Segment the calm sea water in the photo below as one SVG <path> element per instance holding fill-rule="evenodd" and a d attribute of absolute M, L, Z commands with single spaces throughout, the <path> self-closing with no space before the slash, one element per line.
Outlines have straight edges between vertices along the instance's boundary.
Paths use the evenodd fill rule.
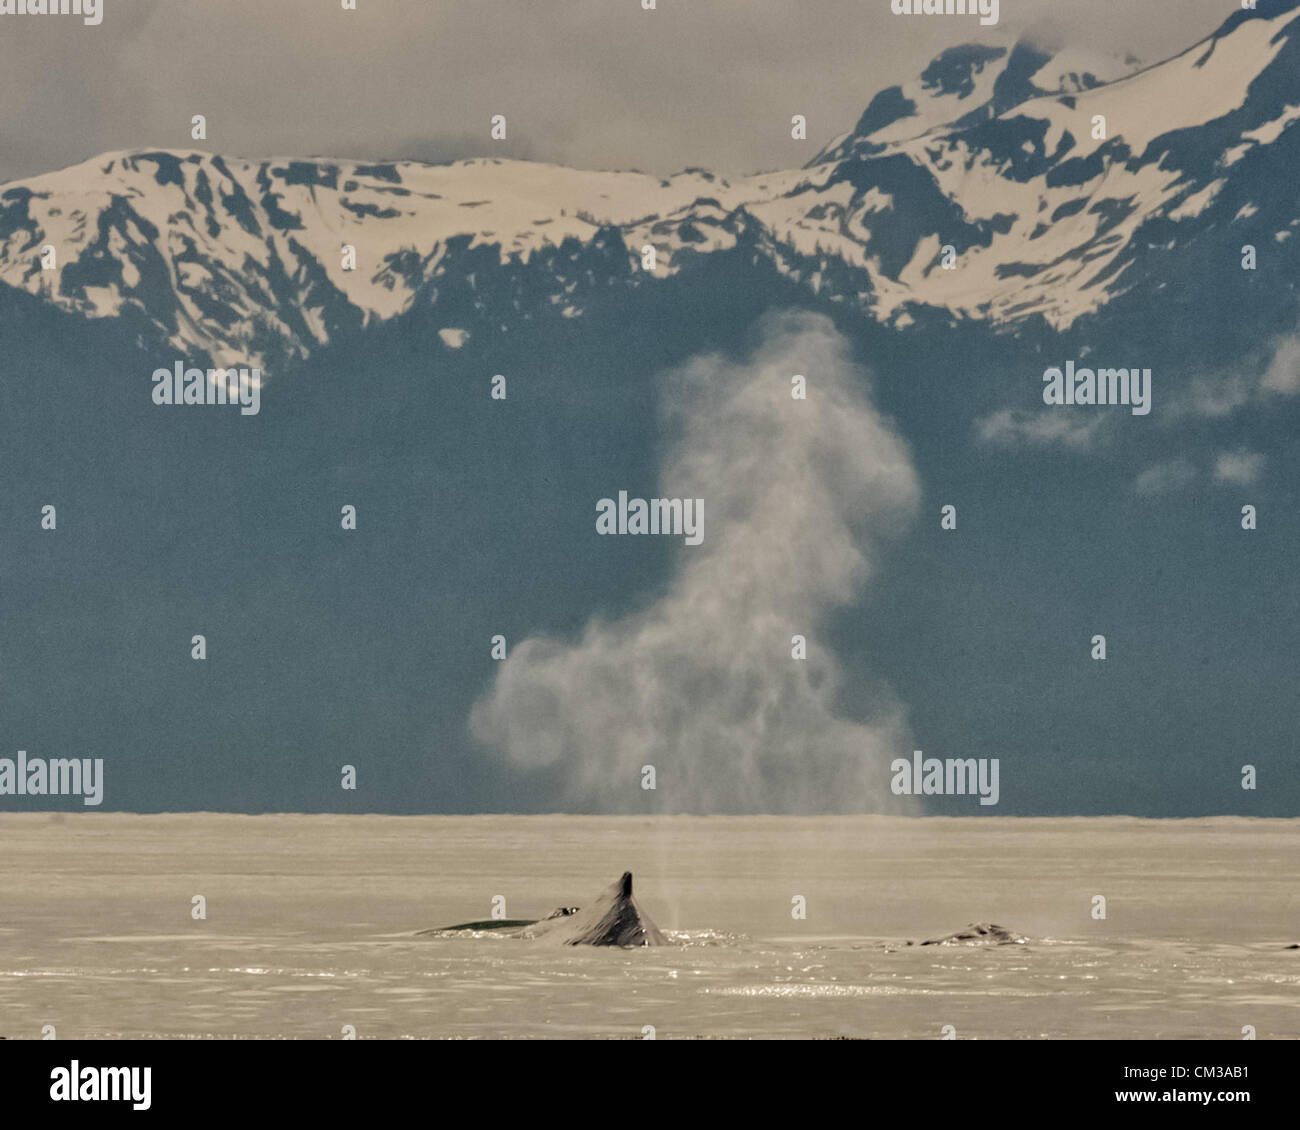
<path fill-rule="evenodd" d="M 1262 1038 L 1300 1038 L 1300 951 L 1284 947 L 1300 940 L 1300 821 L 837 817 L 454 817 L 4 814 L 0 824 L 0 1036 L 38 1039 L 49 1024 L 59 1037 L 340 1037 L 349 1025 L 359 1038 L 496 1037 L 642 1038 L 749 1037 L 938 1038 L 949 1024 L 960 1038 L 1240 1038 L 1247 1024 Z M 490 916 L 493 896 L 504 896 L 509 917 L 533 917 L 589 899 L 626 869 L 634 871 L 638 902 L 677 945 L 633 951 L 556 947 L 499 936 L 423 938 L 415 930 Z M 905 946 L 983 919 L 1028 935 L 1029 944 L 988 948 Z M 191 917 L 196 894 L 206 899 L 206 920 Z M 792 918 L 793 897 L 806 899 L 807 918 Z M 1106 898 L 1106 918 L 1091 916 L 1097 895 Z"/>

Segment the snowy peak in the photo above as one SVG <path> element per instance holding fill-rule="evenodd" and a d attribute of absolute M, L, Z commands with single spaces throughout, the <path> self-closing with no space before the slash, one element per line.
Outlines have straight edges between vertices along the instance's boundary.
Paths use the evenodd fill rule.
<path fill-rule="evenodd" d="M 876 95 L 853 130 L 824 149 L 809 165 L 872 151 L 890 143 L 909 140 L 939 129 L 953 129 L 984 121 L 1030 99 L 1048 95 L 1073 95 L 1129 73 L 1135 68 L 1130 62 L 1091 56 L 1081 52 L 1053 54 L 1023 41 L 1012 48 L 969 43 L 947 49 L 932 61 L 914 82 L 887 88 Z"/>

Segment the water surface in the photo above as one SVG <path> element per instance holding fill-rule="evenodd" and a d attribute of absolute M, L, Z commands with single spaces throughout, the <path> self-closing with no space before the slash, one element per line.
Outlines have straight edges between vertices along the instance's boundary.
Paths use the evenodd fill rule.
<path fill-rule="evenodd" d="M 1300 821 L 1223 818 L 1171 821 L 1104 818 L 281 816 L 0 814 L 0 1036 L 35 1039 L 51 1024 L 59 1038 L 169 1037 L 339 1038 L 350 1025 L 359 1038 L 508 1037 L 641 1038 L 647 1025 L 660 1037 L 938 1038 L 950 1024 L 959 1038 L 1239 1038 L 1248 1024 L 1263 1038 L 1300 1038 L 1300 951 L 1283 948 L 1300 940 Z M 490 916 L 493 896 L 503 895 L 509 917 L 532 917 L 591 898 L 626 868 L 635 872 L 637 901 L 678 945 L 633 951 L 549 946 L 506 937 L 414 937 L 414 930 Z M 1026 945 L 951 948 L 906 946 L 984 919 L 1030 937 Z M 206 898 L 206 920 L 191 915 L 194 895 Z M 807 918 L 792 918 L 793 897 L 806 900 Z M 1106 918 L 1092 917 L 1097 895 L 1106 898 Z"/>

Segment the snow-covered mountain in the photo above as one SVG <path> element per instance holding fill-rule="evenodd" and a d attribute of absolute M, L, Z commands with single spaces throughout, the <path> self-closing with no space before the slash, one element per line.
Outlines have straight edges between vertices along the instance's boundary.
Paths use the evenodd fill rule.
<path fill-rule="evenodd" d="M 1243 243 L 1285 243 L 1300 225 L 1294 194 L 1260 177 L 1261 161 L 1295 160 L 1300 111 L 1300 0 L 1261 0 L 1258 10 L 1236 12 L 1214 36 L 1164 63 L 1129 74 L 1123 63 L 976 46 L 947 50 L 912 85 L 879 93 L 853 131 L 831 143 L 804 167 L 729 180 L 695 169 L 665 179 L 634 172 L 588 172 L 529 162 L 481 159 L 440 166 L 301 159 L 254 161 L 170 150 L 109 153 L 71 168 L 7 185 L 0 193 L 0 281 L 93 319 L 127 314 L 181 352 L 269 365 L 303 358 L 341 334 L 426 308 L 449 349 L 480 335 L 509 333 L 516 321 L 582 317 L 595 291 L 655 287 L 718 254 L 774 269 L 815 295 L 898 329 L 935 317 L 983 322 L 1003 332 L 1035 319 L 1062 330 L 1137 288 L 1166 286 L 1179 254 L 1208 231 L 1239 226 Z M 439 302 L 450 289 L 475 295 L 470 307 Z M 657 250 L 653 270 L 641 265 L 646 244 Z M 355 248 L 355 269 L 345 269 L 344 245 Z M 45 246 L 54 248 L 55 268 L 41 265 Z"/>

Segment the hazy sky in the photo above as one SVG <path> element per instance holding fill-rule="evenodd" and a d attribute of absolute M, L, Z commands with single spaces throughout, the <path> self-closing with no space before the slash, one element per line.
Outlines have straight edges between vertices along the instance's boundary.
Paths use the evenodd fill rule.
<path fill-rule="evenodd" d="M 1238 6 L 1229 0 L 1085 0 L 1002 0 L 998 26 L 981 28 L 976 18 L 893 16 L 887 0 L 664 0 L 647 13 L 638 0 L 358 0 L 357 11 L 345 11 L 337 0 L 279 0 L 266 4 L 218 0 L 105 0 L 102 24 L 88 27 L 75 17 L 0 16 L 0 182 L 63 167 L 107 150 L 148 147 L 191 148 L 190 118 L 202 112 L 209 124 L 207 149 L 240 156 L 321 155 L 449 160 L 485 151 L 596 168 L 636 168 L 665 174 L 693 164 L 728 173 L 801 164 L 825 141 L 850 128 L 878 89 L 911 79 L 943 48 L 965 41 L 1008 43 L 1022 36 L 1150 62 L 1181 50 L 1218 27 Z M 510 136 L 505 144 L 488 142 L 489 119 L 506 113 Z M 809 141 L 790 141 L 789 119 L 796 112 L 808 117 Z"/>

